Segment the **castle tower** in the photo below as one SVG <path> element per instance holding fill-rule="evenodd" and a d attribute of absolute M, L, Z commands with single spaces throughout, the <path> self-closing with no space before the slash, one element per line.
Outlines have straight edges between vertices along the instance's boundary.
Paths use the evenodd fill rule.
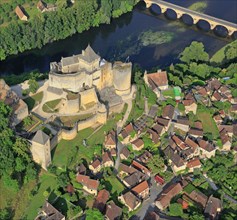
<path fill-rule="evenodd" d="M 31 152 L 33 157 L 33 160 L 41 165 L 43 169 L 47 170 L 47 167 L 50 165 L 51 161 L 51 154 L 50 141 L 50 137 L 41 130 L 38 130 L 32 140 Z"/>
<path fill-rule="evenodd" d="M 97 118 L 97 122 L 102 123 L 100 124 L 105 124 L 107 121 L 107 110 L 104 104 L 100 103 L 98 105 Z"/>
<path fill-rule="evenodd" d="M 131 89 L 131 81 L 132 67 L 132 63 L 129 63 L 115 62 L 113 66 L 113 81 L 116 93 L 121 96 L 123 95 L 127 95 L 130 93 Z"/>

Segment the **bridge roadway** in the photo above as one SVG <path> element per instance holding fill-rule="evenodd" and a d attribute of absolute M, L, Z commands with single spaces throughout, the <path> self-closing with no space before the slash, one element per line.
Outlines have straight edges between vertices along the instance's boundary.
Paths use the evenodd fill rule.
<path fill-rule="evenodd" d="M 177 15 L 177 18 L 179 18 L 183 15 L 186 14 L 192 17 L 193 21 L 194 25 L 195 24 L 200 20 L 204 20 L 208 22 L 210 24 L 211 28 L 212 29 L 214 29 L 217 25 L 224 26 L 228 31 L 230 36 L 231 35 L 236 31 L 237 31 L 237 24 L 220 19 L 212 16 L 194 11 L 171 3 L 167 2 L 163 0 L 144 0 L 145 4 L 146 2 L 147 7 L 149 7 L 153 4 L 154 4 L 158 5 L 161 9 L 161 12 L 164 13 L 167 9 L 171 9 L 175 11 Z"/>

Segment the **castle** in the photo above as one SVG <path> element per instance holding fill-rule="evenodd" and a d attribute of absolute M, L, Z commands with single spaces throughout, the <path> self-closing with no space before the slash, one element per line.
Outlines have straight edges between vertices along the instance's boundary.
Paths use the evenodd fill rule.
<path fill-rule="evenodd" d="M 69 57 L 63 57 L 60 62 L 52 62 L 50 65 L 49 79 L 46 83 L 46 86 L 43 90 L 43 100 L 36 111 L 36 113 L 42 117 L 46 117 L 48 122 L 50 118 L 53 118 L 68 115 L 69 116 L 92 113 L 94 115 L 86 120 L 78 121 L 72 128 L 67 128 L 61 127 L 57 134 L 52 139 L 41 131 L 37 132 L 31 142 L 32 143 L 31 150 L 34 160 L 40 164 L 45 170 L 51 162 L 51 151 L 61 139 L 68 140 L 74 139 L 79 131 L 89 127 L 105 124 L 108 116 L 112 113 L 117 113 L 122 111 L 124 106 L 125 100 L 131 98 L 133 92 L 131 84 L 132 64 L 128 63 L 116 62 L 112 64 L 103 59 L 89 46 L 80 54 Z M 60 100 L 56 107 L 56 113 L 50 113 L 44 112 L 44 107 L 49 101 Z"/>

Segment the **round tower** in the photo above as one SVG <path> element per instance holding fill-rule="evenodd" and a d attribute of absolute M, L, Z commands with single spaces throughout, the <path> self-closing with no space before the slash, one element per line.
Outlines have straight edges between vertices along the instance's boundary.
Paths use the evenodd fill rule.
<path fill-rule="evenodd" d="M 129 63 L 115 62 L 113 66 L 113 81 L 116 93 L 121 96 L 130 94 L 131 89 L 131 81 L 132 67 L 132 63 Z"/>
<path fill-rule="evenodd" d="M 105 105 L 101 103 L 98 104 L 97 118 L 97 122 L 102 123 L 100 124 L 105 124 L 107 121 L 107 110 Z"/>

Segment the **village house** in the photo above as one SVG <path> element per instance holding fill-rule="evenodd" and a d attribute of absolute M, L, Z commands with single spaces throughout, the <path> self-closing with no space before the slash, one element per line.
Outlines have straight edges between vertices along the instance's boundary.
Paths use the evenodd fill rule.
<path fill-rule="evenodd" d="M 181 187 L 180 183 L 175 183 L 173 184 L 161 192 L 157 199 L 156 198 L 155 205 L 161 210 L 165 210 L 170 204 L 171 199 L 177 195 L 182 191 L 182 185 Z"/>
<path fill-rule="evenodd" d="M 221 118 L 220 114 L 216 114 L 218 115 L 213 116 L 213 118 L 217 125 L 221 124 L 223 121 L 222 116 Z"/>
<path fill-rule="evenodd" d="M 166 131 L 168 131 L 169 127 L 170 127 L 171 121 L 170 119 L 167 119 L 160 117 L 157 118 L 157 123 L 163 125 L 164 126 Z"/>
<path fill-rule="evenodd" d="M 132 211 L 136 210 L 141 204 L 141 200 L 135 196 L 132 192 L 130 192 L 130 191 L 122 195 L 117 198 L 127 207 L 129 212 Z"/>
<path fill-rule="evenodd" d="M 138 139 L 134 140 L 133 142 L 131 142 L 133 150 L 139 151 L 143 149 L 144 145 L 144 143 L 142 139 Z"/>
<path fill-rule="evenodd" d="M 186 163 L 169 145 L 164 151 L 164 155 L 165 154 L 167 158 L 169 163 L 170 163 L 171 167 L 174 172 L 178 172 L 186 169 Z"/>
<path fill-rule="evenodd" d="M 220 81 L 214 78 L 209 80 L 207 85 L 210 89 L 211 90 L 218 90 L 221 86 L 222 85 Z"/>
<path fill-rule="evenodd" d="M 189 130 L 190 125 L 189 120 L 187 117 L 179 116 L 178 116 L 176 121 L 174 123 L 174 127 L 181 130 L 185 132 L 188 132 Z"/>
<path fill-rule="evenodd" d="M 165 132 L 166 131 L 164 126 L 160 124 L 156 124 L 152 127 L 152 131 L 153 130 L 160 136 L 162 136 Z"/>
<path fill-rule="evenodd" d="M 146 84 L 150 87 L 157 96 L 158 98 L 160 95 L 160 91 L 168 89 L 168 82 L 167 73 L 168 72 L 159 70 L 155 73 L 146 74 L 148 73 L 146 71 L 144 74 L 144 80 Z"/>
<path fill-rule="evenodd" d="M 229 137 L 228 133 L 225 128 L 220 131 L 220 136 L 222 144 L 222 148 L 219 149 L 222 151 L 230 151 L 232 143 L 231 137 Z"/>
<path fill-rule="evenodd" d="M 188 132 L 189 135 L 195 138 L 202 138 L 203 136 L 203 130 L 198 128 L 191 127 Z"/>
<path fill-rule="evenodd" d="M 182 205 L 182 209 L 188 209 L 189 205 L 189 203 L 184 200 L 180 198 L 177 200 L 177 204 L 178 203 Z"/>
<path fill-rule="evenodd" d="M 100 171 L 102 167 L 101 165 L 101 161 L 98 159 L 96 159 L 93 161 L 92 162 L 89 166 L 89 168 L 92 172 L 93 174 L 97 174 L 99 171 L 100 173 Z"/>
<path fill-rule="evenodd" d="M 148 211 L 146 215 L 145 216 L 144 220 L 159 220 L 160 218 L 158 214 L 153 211 Z"/>
<path fill-rule="evenodd" d="M 223 101 L 222 98 L 222 96 L 216 91 L 212 94 L 211 99 L 213 101 Z"/>
<path fill-rule="evenodd" d="M 163 177 L 158 174 L 156 175 L 155 175 L 154 179 L 157 184 L 162 185 L 166 182 L 165 181 Z"/>
<path fill-rule="evenodd" d="M 121 215 L 122 215 L 122 209 L 116 205 L 113 201 L 110 201 L 106 206 L 105 216 L 105 220 L 119 220 Z"/>
<path fill-rule="evenodd" d="M 184 190 L 184 194 L 183 198 L 187 198 L 184 200 L 192 201 L 190 202 L 194 202 L 198 205 L 203 209 L 205 208 L 206 204 L 208 199 L 206 195 L 199 191 L 198 192 L 195 188 L 192 192 L 189 193 L 185 191 L 185 188 Z"/>
<path fill-rule="evenodd" d="M 83 175 L 79 174 L 77 174 L 76 178 L 77 182 L 82 184 L 84 190 L 90 194 L 97 195 L 97 190 L 99 186 L 99 181 L 97 180 L 90 179 L 90 177 L 88 176 Z"/>
<path fill-rule="evenodd" d="M 108 200 L 110 196 L 109 192 L 106 190 L 104 189 L 99 191 L 97 196 L 94 202 L 93 207 L 93 208 L 97 208 L 101 213 L 103 213 L 105 209 L 106 203 Z"/>
<path fill-rule="evenodd" d="M 230 111 L 234 113 L 237 113 L 237 104 L 233 104 L 231 107 Z"/>
<path fill-rule="evenodd" d="M 116 157 L 117 156 L 117 152 L 116 149 L 112 148 L 114 149 L 111 149 L 110 153 L 112 157 Z"/>
<path fill-rule="evenodd" d="M 185 113 L 188 114 L 189 112 L 193 112 L 195 115 L 197 110 L 197 105 L 194 99 L 190 99 L 188 100 L 183 100 L 183 104 L 185 108 Z"/>
<path fill-rule="evenodd" d="M 57 220 L 64 220 L 66 219 L 64 215 L 60 212 L 52 205 L 47 201 L 46 201 L 37 217 L 36 216 L 35 220 L 43 220 L 41 219 L 50 220 L 50 219 Z"/>
<path fill-rule="evenodd" d="M 25 10 L 21 7 L 23 6 L 18 6 L 15 8 L 15 12 L 17 16 L 18 16 L 20 20 L 24 21 L 28 21 L 28 18 L 24 11 Z"/>
<path fill-rule="evenodd" d="M 203 157 L 210 158 L 215 156 L 216 149 L 212 144 L 207 141 L 200 139 L 202 140 L 198 140 L 198 142 L 200 149 L 200 153 L 201 153 L 200 157 Z"/>
<path fill-rule="evenodd" d="M 132 124 L 131 123 L 127 125 L 122 131 L 119 135 L 120 138 L 121 136 L 122 140 L 121 142 L 124 144 L 130 143 L 129 142 L 131 137 L 131 133 L 134 132 L 135 132 Z"/>
<path fill-rule="evenodd" d="M 151 129 L 148 129 L 147 132 L 150 138 L 154 144 L 157 144 L 159 141 L 159 135 L 156 133 L 157 132 Z"/>
<path fill-rule="evenodd" d="M 147 181 L 146 180 L 140 183 L 136 186 L 131 189 L 132 191 L 138 198 L 143 199 L 147 199 L 149 196 L 149 191 L 150 189 Z"/>
<path fill-rule="evenodd" d="M 193 156 L 198 156 L 200 153 L 199 149 L 199 145 L 188 136 L 187 136 L 185 140 L 185 144 L 193 149 Z"/>
<path fill-rule="evenodd" d="M 114 149 L 116 148 L 116 142 L 115 133 L 116 132 L 112 131 L 105 137 L 104 147 L 107 149 L 111 149 L 109 150 Z"/>
<path fill-rule="evenodd" d="M 169 119 L 172 120 L 173 118 L 175 109 L 174 106 L 170 105 L 166 105 L 163 110 L 162 117 L 163 118 Z"/>
<path fill-rule="evenodd" d="M 184 141 L 180 139 L 177 135 L 174 135 L 171 137 L 172 139 L 181 150 L 184 150 L 188 148 L 188 146 L 183 142 Z"/>
<path fill-rule="evenodd" d="M 131 165 L 135 168 L 143 173 L 148 176 L 152 175 L 151 174 L 151 171 L 149 169 L 138 162 L 134 160 L 133 160 Z"/>
<path fill-rule="evenodd" d="M 204 214 L 207 219 L 213 220 L 217 220 L 219 219 L 222 207 L 221 200 L 212 196 L 210 196 L 206 204 L 205 211 L 204 209 Z"/>
<path fill-rule="evenodd" d="M 79 166 L 78 165 L 76 169 L 77 173 L 84 175 L 86 175 L 86 168 L 82 162 Z"/>
<path fill-rule="evenodd" d="M 187 167 L 189 170 L 187 171 L 192 172 L 196 169 L 200 169 L 202 165 L 199 159 L 200 158 L 195 158 L 187 162 Z"/>
<path fill-rule="evenodd" d="M 234 128 L 233 124 L 231 125 L 219 125 L 218 128 L 220 132 L 221 130 L 225 129 L 229 136 L 232 137 L 233 135 L 233 128 Z"/>
<path fill-rule="evenodd" d="M 45 2 L 44 4 L 44 2 L 40 0 L 37 4 L 37 9 L 42 13 L 46 11 L 47 10 L 47 6 Z"/>
<path fill-rule="evenodd" d="M 125 160 L 128 159 L 128 158 L 130 154 L 130 152 L 126 146 L 124 147 L 123 148 L 120 153 L 120 156 L 121 160 Z"/>
<path fill-rule="evenodd" d="M 114 166 L 114 162 L 112 158 L 110 153 L 106 152 L 102 155 L 102 161 L 103 167 L 110 167 Z"/>
<path fill-rule="evenodd" d="M 137 157 L 137 161 L 142 162 L 140 163 L 146 164 L 149 160 L 150 159 L 152 158 L 152 155 L 149 151 L 145 150 L 141 155 Z"/>
<path fill-rule="evenodd" d="M 137 170 L 138 171 L 136 171 L 129 175 L 124 177 L 121 181 L 122 181 L 127 188 L 130 188 L 136 185 L 141 182 L 145 179 L 145 175 L 141 172 Z"/>

